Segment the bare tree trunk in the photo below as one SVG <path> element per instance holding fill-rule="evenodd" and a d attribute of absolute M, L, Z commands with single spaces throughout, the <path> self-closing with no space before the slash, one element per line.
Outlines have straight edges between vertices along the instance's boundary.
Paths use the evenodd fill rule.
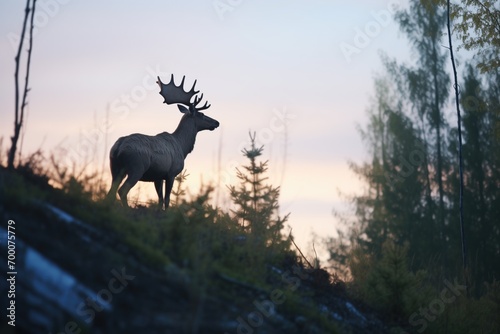
<path fill-rule="evenodd" d="M 13 170 L 17 147 L 17 143 L 19 139 L 24 119 L 24 113 L 27 102 L 27 97 L 29 90 L 28 84 L 29 82 L 29 78 L 33 39 L 34 17 L 36 0 L 33 0 L 32 8 L 30 10 L 30 0 L 27 0 L 26 4 L 25 13 L 22 30 L 19 43 L 19 47 L 15 59 L 16 66 L 15 69 L 15 110 L 14 133 L 11 139 L 12 142 L 8 157 L 8 168 Z M 24 85 L 24 89 L 21 104 L 19 105 L 20 100 L 19 97 L 19 70 L 21 59 L 21 55 L 28 19 L 30 19 L 30 30 L 28 54 L 26 65 L 26 73 Z"/>
<path fill-rule="evenodd" d="M 451 31 L 450 14 L 450 2 L 451 1 L 447 0 L 447 24 L 449 44 L 450 56 L 453 69 L 454 79 L 455 100 L 456 104 L 457 118 L 458 131 L 459 147 L 459 174 L 460 178 L 459 205 L 459 210 L 460 226 L 462 246 L 462 262 L 464 275 L 464 279 L 466 287 L 466 291 L 467 295 L 469 286 L 467 270 L 466 249 L 463 212 L 463 169 L 462 146 L 461 121 L 460 107 L 459 98 L 459 90 L 457 77 L 457 73 L 455 64 L 452 43 Z"/>

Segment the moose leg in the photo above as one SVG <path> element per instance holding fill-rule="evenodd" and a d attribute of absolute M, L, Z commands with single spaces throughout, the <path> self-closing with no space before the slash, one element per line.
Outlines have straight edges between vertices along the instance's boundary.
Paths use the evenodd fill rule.
<path fill-rule="evenodd" d="M 121 173 L 114 172 L 112 168 L 112 182 L 111 187 L 106 197 L 108 201 L 109 200 L 112 201 L 116 200 L 116 194 L 119 186 L 123 180 L 125 176 L 125 173 L 119 172 Z"/>
<path fill-rule="evenodd" d="M 167 177 L 165 185 L 165 210 L 169 207 L 170 201 L 170 195 L 172 190 L 175 177 Z"/>
<path fill-rule="evenodd" d="M 139 180 L 141 176 L 139 175 L 129 174 L 127 178 L 121 187 L 119 188 L 118 193 L 121 200 L 122 204 L 124 207 L 128 207 L 127 199 L 127 195 L 130 190 Z"/>
<path fill-rule="evenodd" d="M 106 197 L 106 199 L 111 201 L 112 200 L 114 201 L 116 198 L 116 193 L 118 189 L 120 183 L 115 181 L 113 181 L 110 189 Z"/>
<path fill-rule="evenodd" d="M 159 202 L 159 210 L 162 210 L 163 208 L 164 201 L 163 196 L 163 192 L 162 188 L 163 184 L 163 180 L 156 180 L 158 181 L 154 181 L 155 188 L 158 196 Z"/>

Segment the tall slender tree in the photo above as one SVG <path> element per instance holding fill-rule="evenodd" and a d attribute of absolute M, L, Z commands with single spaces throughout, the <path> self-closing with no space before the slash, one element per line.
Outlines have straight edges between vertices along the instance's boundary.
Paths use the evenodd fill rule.
<path fill-rule="evenodd" d="M 381 255 L 382 246 L 388 239 L 399 244 L 409 243 L 410 250 L 419 266 L 435 254 L 440 241 L 437 237 L 437 227 L 433 224 L 429 224 L 426 215 L 426 180 L 425 152 L 417 129 L 411 119 L 406 115 L 407 111 L 390 77 L 375 79 L 375 95 L 374 104 L 369 113 L 369 122 L 366 128 L 360 131 L 370 153 L 369 162 L 360 165 L 351 163 L 351 169 L 368 184 L 365 194 L 353 198 L 360 231 L 362 236 L 357 242 L 366 252 L 377 257 Z"/>
<path fill-rule="evenodd" d="M 376 256 L 380 255 L 382 245 L 388 239 L 401 244 L 409 242 L 409 252 L 414 266 L 423 267 L 432 259 L 441 258 L 440 264 L 446 263 L 444 257 L 447 253 L 447 213 L 448 199 L 445 181 L 450 168 L 446 137 L 449 127 L 443 115 L 449 94 L 450 79 L 445 70 L 447 58 L 446 50 L 441 45 L 441 39 L 446 23 L 446 12 L 441 8 L 415 0 L 411 0 L 409 9 L 398 11 L 395 16 L 403 32 L 410 42 L 416 61 L 414 65 L 399 64 L 387 58 L 383 59 L 387 72 L 385 79 L 376 78 L 376 97 L 368 126 L 362 133 L 371 155 L 370 161 L 362 165 L 352 165 L 353 170 L 367 182 L 367 194 L 354 198 L 354 203 L 361 237 L 358 243 L 365 246 L 365 251 Z"/>
<path fill-rule="evenodd" d="M 500 203 L 500 173 L 499 169 L 500 153 L 500 146 L 497 141 L 494 131 L 495 127 L 500 121 L 495 115 L 494 108 L 499 106 L 497 97 L 491 99 L 491 87 L 485 87 L 476 71 L 472 66 L 468 66 L 463 82 L 460 101 L 463 113 L 462 122 L 463 140 L 463 167 L 464 182 L 463 193 L 464 211 L 464 219 L 467 223 L 465 229 L 469 251 L 467 256 L 470 260 L 470 275 L 473 280 L 476 295 L 481 291 L 483 281 L 498 277 L 500 265 L 499 259 L 500 253 L 500 227 L 497 222 L 500 211 L 497 207 Z M 455 166 L 450 174 L 447 186 L 450 190 L 452 211 L 457 213 L 460 206 L 459 199 L 460 192 L 458 180 L 459 175 L 458 166 Z M 450 141 L 450 152 L 456 153 L 458 143 Z M 454 240 L 459 241 L 458 231 L 449 236 Z M 457 129 L 453 128 L 451 132 L 455 133 Z"/>
<path fill-rule="evenodd" d="M 35 16 L 36 0 L 26 0 L 25 14 L 18 49 L 15 59 L 15 71 L 14 75 L 15 79 L 15 109 L 14 114 L 15 118 L 14 123 L 14 132 L 11 138 L 11 145 L 8 156 L 8 168 L 13 170 L 15 161 L 17 149 L 17 145 L 21 132 L 24 120 L 25 109 L 27 105 L 27 98 L 29 90 L 29 79 L 31 60 L 33 41 L 34 17 Z M 28 25 L 29 20 L 29 44 L 27 52 L 27 56 L 25 70 L 25 77 L 23 93 L 20 101 L 19 73 L 21 62 L 21 55 L 25 38 L 26 28 Z"/>
<path fill-rule="evenodd" d="M 443 109 L 449 96 L 450 79 L 445 70 L 447 58 L 446 50 L 442 48 L 441 37 L 444 31 L 446 23 L 446 14 L 445 10 L 429 1 L 411 0 L 409 9 L 398 11 L 395 16 L 396 20 L 410 42 L 416 55 L 417 63 L 415 68 L 407 68 L 406 73 L 408 77 L 408 91 L 413 92 L 412 99 L 421 118 L 427 119 L 422 128 L 428 138 L 434 136 L 434 144 L 429 153 L 435 159 L 429 159 L 433 167 L 434 180 L 437 187 L 438 201 L 437 216 L 441 231 L 441 237 L 444 238 L 444 232 L 446 221 L 445 192 L 443 181 L 445 172 L 446 156 L 444 149 L 446 142 L 445 132 L 448 125 L 443 116 Z"/>

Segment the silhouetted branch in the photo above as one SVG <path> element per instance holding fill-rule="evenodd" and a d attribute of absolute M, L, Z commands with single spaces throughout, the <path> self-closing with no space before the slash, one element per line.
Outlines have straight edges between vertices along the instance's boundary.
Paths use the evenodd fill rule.
<path fill-rule="evenodd" d="M 293 244 L 299 252 L 302 257 L 306 262 L 311 269 L 313 269 L 314 268 L 304 255 L 300 249 L 294 241 L 292 234 L 292 230 L 290 230 L 289 237 L 289 238 Z"/>
<path fill-rule="evenodd" d="M 33 0 L 32 8 L 30 10 L 30 0 L 27 0 L 26 4 L 24 20 L 17 53 L 15 59 L 16 66 L 15 67 L 15 110 L 14 133 L 11 139 L 12 143 L 8 157 L 8 168 L 13 170 L 17 147 L 17 143 L 19 139 L 20 134 L 24 119 L 24 113 L 27 102 L 27 97 L 29 90 L 28 84 L 29 82 L 29 72 L 31 59 L 34 23 L 34 17 L 36 0 Z M 21 60 L 21 56 L 26 30 L 26 28 L 30 14 L 31 11 L 30 24 L 30 32 L 28 54 L 26 65 L 26 72 L 24 88 L 21 106 L 19 106 L 19 69 Z"/>

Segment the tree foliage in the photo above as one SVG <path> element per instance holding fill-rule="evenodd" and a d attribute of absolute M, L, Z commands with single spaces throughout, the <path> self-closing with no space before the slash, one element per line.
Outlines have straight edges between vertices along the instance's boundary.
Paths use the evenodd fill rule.
<path fill-rule="evenodd" d="M 453 20 L 453 33 L 462 43 L 459 48 L 463 48 L 474 52 L 475 61 L 481 73 L 490 72 L 496 72 L 500 66 L 500 4 L 498 1 L 470 0 L 464 0 L 451 3 L 451 17 Z M 447 6 L 447 0 L 421 0 L 421 3 L 427 6 Z"/>
<path fill-rule="evenodd" d="M 500 3 L 496 1 L 470 0 L 465 0 L 453 5 L 452 10 L 452 16 L 455 20 L 454 29 L 466 50 L 474 50 L 478 58 L 478 68 L 483 72 L 497 71 L 500 66 Z"/>
<path fill-rule="evenodd" d="M 351 163 L 351 168 L 365 183 L 364 193 L 352 197 L 354 215 L 348 232 L 341 233 L 338 238 L 331 240 L 331 259 L 335 268 L 349 268 L 354 279 L 368 280 L 369 274 L 358 275 L 360 266 L 355 263 L 366 255 L 370 259 L 364 267 L 375 267 L 384 257 L 384 245 L 389 242 L 399 247 L 406 247 L 408 271 L 425 270 L 429 271 L 429 280 L 439 285 L 443 277 L 462 277 L 460 228 L 459 223 L 459 181 L 457 128 L 451 125 L 455 119 L 448 92 L 452 89 L 444 64 L 447 51 L 441 46 L 446 20 L 441 7 L 412 0 L 409 11 L 397 11 L 396 19 L 413 46 L 415 64 L 407 65 L 383 56 L 386 71 L 375 78 L 375 95 L 368 113 L 368 123 L 360 132 L 369 153 L 369 160 L 360 164 Z M 465 230 L 468 242 L 468 275 L 472 283 L 472 293 L 479 297 L 484 291 L 484 282 L 491 282 L 500 276 L 500 190 L 500 141 L 498 136 L 500 125 L 500 75 L 496 72 L 481 73 L 471 65 L 462 72 L 460 102 L 463 112 L 461 124 L 463 133 L 464 189 L 464 202 Z"/>
<path fill-rule="evenodd" d="M 242 150 L 243 155 L 249 160 L 249 164 L 242 166 L 242 169 L 237 169 L 237 178 L 241 181 L 238 186 L 230 186 L 229 189 L 231 198 L 237 209 L 232 211 L 239 220 L 243 228 L 251 234 L 254 240 L 265 245 L 276 245 L 284 242 L 284 238 L 281 232 L 289 215 L 280 218 L 279 211 L 279 187 L 274 187 L 265 183 L 267 179 L 265 175 L 268 169 L 267 165 L 267 161 L 258 161 L 258 157 L 262 155 L 263 150 L 263 146 L 257 147 L 255 141 L 255 135 L 250 134 L 251 146 Z"/>

